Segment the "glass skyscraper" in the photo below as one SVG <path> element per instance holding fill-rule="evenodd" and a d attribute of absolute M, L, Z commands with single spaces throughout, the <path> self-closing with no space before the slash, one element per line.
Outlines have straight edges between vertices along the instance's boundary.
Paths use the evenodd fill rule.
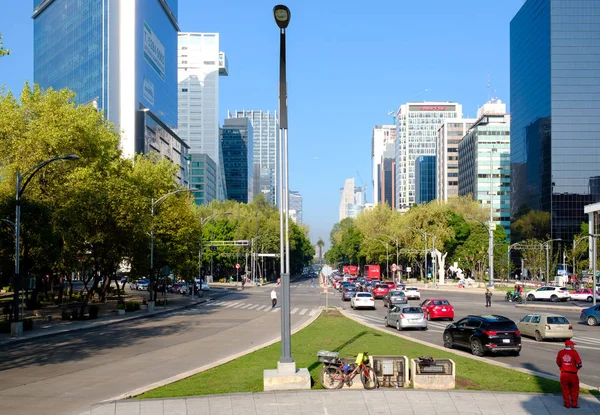
<path fill-rule="evenodd" d="M 588 216 L 584 214 L 584 205 L 600 201 L 600 145 L 599 132 L 600 99 L 600 2 L 589 0 L 528 0 L 510 22 L 511 134 L 511 218 L 513 222 L 531 211 L 547 212 L 550 221 L 541 234 L 560 239 L 568 243 Z"/>
<path fill-rule="evenodd" d="M 230 200 L 234 200 L 241 203 L 250 203 L 253 199 L 253 129 L 250 121 L 246 118 L 232 118 L 230 119 L 225 119 L 221 133 L 221 144 L 223 155 L 223 162 L 228 198 Z"/>
<path fill-rule="evenodd" d="M 419 204 L 422 203 L 427 203 L 436 199 L 436 156 L 420 156 L 416 158 L 415 167 L 415 203 Z"/>

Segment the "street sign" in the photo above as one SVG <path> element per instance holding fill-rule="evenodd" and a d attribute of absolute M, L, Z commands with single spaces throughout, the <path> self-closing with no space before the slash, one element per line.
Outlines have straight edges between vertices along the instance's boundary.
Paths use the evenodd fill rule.
<path fill-rule="evenodd" d="M 235 266 L 236 269 L 239 269 L 240 268 L 240 264 L 238 263 L 236 263 Z"/>
<path fill-rule="evenodd" d="M 406 267 L 406 270 L 409 274 L 412 270 L 411 267 Z"/>
<path fill-rule="evenodd" d="M 392 264 L 391 269 L 394 273 L 397 269 L 397 265 L 396 264 Z"/>

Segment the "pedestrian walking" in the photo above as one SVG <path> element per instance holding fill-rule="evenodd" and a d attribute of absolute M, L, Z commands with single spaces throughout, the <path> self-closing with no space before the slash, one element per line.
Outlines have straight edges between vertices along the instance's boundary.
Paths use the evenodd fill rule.
<path fill-rule="evenodd" d="M 559 351 L 556 360 L 557 365 L 560 369 L 560 381 L 565 408 L 579 408 L 578 402 L 579 392 L 579 383 L 578 372 L 582 366 L 582 361 L 578 353 L 574 348 L 575 344 L 572 340 L 565 340 L 565 349 Z"/>
<path fill-rule="evenodd" d="M 311 277 L 311 287 L 314 287 L 315 285 L 315 281 L 314 277 Z"/>
<path fill-rule="evenodd" d="M 246 281 L 247 277 L 245 276 L 243 276 L 242 279 L 242 290 L 244 290 L 244 288 Z"/>
<path fill-rule="evenodd" d="M 277 295 L 275 289 L 273 288 L 271 292 L 272 308 L 274 308 L 276 306 L 277 302 Z"/>
<path fill-rule="evenodd" d="M 492 293 L 489 289 L 486 289 L 485 296 L 486 303 L 486 307 L 491 307 L 491 299 L 493 294 Z"/>

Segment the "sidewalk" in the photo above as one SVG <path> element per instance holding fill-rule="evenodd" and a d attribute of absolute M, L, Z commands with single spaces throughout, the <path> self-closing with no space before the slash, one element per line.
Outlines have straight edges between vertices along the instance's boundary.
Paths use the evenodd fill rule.
<path fill-rule="evenodd" d="M 304 415 L 389 414 L 511 414 L 596 414 L 600 415 L 600 402 L 598 397 L 588 395 L 580 396 L 579 403 L 580 409 L 564 409 L 562 397 L 558 395 L 523 393 L 498 393 L 482 391 L 432 391 L 408 389 L 386 389 L 369 390 L 337 390 L 333 391 L 321 390 L 251 393 L 199 396 L 178 399 L 117 401 L 97 406 L 79 415 L 168 415 L 182 414 L 209 415 L 224 415 L 228 414 L 261 415 L 274 414 L 289 415 L 300 414 Z"/>
<path fill-rule="evenodd" d="M 209 296 L 205 295 L 204 297 L 196 298 L 192 301 L 189 297 L 176 297 L 168 299 L 167 307 L 157 306 L 154 312 L 150 312 L 142 310 L 122 315 L 112 313 L 94 320 L 68 321 L 59 321 L 53 324 L 47 324 L 41 327 L 38 327 L 31 331 L 24 331 L 23 336 L 14 338 L 7 334 L 0 334 L 0 347 L 25 341 L 29 341 L 37 338 L 50 336 L 75 331 L 96 328 L 118 323 L 160 315 L 192 307 L 207 301 Z"/>

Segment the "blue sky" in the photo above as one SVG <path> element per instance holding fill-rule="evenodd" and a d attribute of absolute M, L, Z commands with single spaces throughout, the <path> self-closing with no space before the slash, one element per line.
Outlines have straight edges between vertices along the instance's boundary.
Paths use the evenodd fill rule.
<path fill-rule="evenodd" d="M 474 116 L 478 107 L 488 99 L 488 73 L 491 80 L 491 95 L 509 102 L 509 22 L 523 4 L 523 0 L 482 0 L 358 1 L 290 0 L 284 3 L 291 9 L 292 17 L 287 32 L 287 67 L 288 81 L 290 189 L 300 191 L 303 197 L 303 219 L 310 227 L 310 236 L 314 243 L 321 236 L 329 245 L 329 232 L 338 219 L 340 191 L 348 177 L 355 177 L 356 186 L 367 185 L 367 201 L 372 202 L 371 169 L 371 138 L 373 125 L 393 122 L 387 113 L 409 100 L 450 100 L 462 103 L 464 116 Z M 229 58 L 229 76 L 220 78 L 220 119 L 225 118 L 228 109 L 277 110 L 279 46 L 278 30 L 271 13 L 275 2 L 260 0 L 199 1 L 195 0 L 179 0 L 179 21 L 182 31 L 220 32 L 221 48 Z M 26 80 L 33 81 L 33 45 L 32 2 L 25 0 L 3 2 L 0 24 L 4 47 L 12 50 L 12 55 L 0 59 L 0 84 L 18 94 Z"/>

